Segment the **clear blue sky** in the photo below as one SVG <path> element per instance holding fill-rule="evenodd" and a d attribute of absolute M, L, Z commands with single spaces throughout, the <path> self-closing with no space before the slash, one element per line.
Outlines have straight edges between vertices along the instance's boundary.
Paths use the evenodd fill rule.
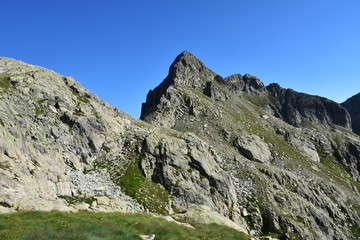
<path fill-rule="evenodd" d="M 184 50 L 192 52 L 210 68 L 224 77 L 236 73 L 250 73 L 260 78 L 266 85 L 272 82 L 278 82 L 281 86 L 299 91 L 322 96 L 341 102 L 360 91 L 360 0 L 221 0 L 184 0 L 180 1 L 158 0 L 102 0 L 1 0 L 0 56 L 13 58 L 54 70 L 64 75 L 72 76 L 94 93 L 114 106 L 134 116 L 139 117 L 141 106 L 149 89 L 156 87 L 167 75 L 169 66 L 177 55 Z"/>

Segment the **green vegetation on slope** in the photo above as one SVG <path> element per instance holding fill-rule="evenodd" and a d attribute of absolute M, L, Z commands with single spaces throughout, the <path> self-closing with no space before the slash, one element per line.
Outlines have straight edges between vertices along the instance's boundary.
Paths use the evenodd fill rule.
<path fill-rule="evenodd" d="M 50 239 L 55 240 L 59 239 L 76 240 L 96 239 L 109 240 L 115 239 L 140 240 L 139 234 L 146 235 L 155 234 L 155 240 L 181 240 L 185 239 L 190 240 L 195 240 L 199 239 L 208 240 L 243 240 L 250 239 L 247 235 L 226 227 L 213 224 L 209 225 L 199 224 L 195 224 L 193 229 L 173 223 L 145 214 L 105 213 L 80 212 L 76 213 L 50 212 L 39 212 L 28 211 L 9 214 L 0 214 L 0 239 L 5 240 L 13 240 L 17 239 L 26 240 L 34 239 L 41 240 L 46 240 Z"/>
<path fill-rule="evenodd" d="M 345 187 L 349 189 L 349 191 L 353 189 L 349 186 L 351 185 L 355 187 L 360 190 L 360 183 L 351 178 L 349 174 L 350 170 L 349 167 L 345 166 L 339 162 L 339 160 L 334 156 L 329 156 L 325 154 L 323 149 L 319 147 L 317 147 L 317 151 L 319 155 L 322 168 L 323 172 L 333 179 L 334 179 L 337 184 Z"/>
<path fill-rule="evenodd" d="M 169 204 L 170 197 L 169 193 L 164 189 L 160 187 L 160 185 L 153 182 L 145 177 L 143 173 L 139 168 L 138 161 L 132 161 L 127 167 L 124 174 L 116 183 L 120 186 L 124 193 L 130 196 L 146 208 L 151 212 L 162 214 L 166 214 L 167 212 L 165 208 Z"/>
<path fill-rule="evenodd" d="M 77 91 L 75 89 L 71 89 L 72 94 L 77 97 L 77 100 L 86 104 L 89 104 L 90 102 L 89 98 L 87 97 L 89 96 L 82 95 Z"/>
<path fill-rule="evenodd" d="M 4 93 L 8 92 L 11 88 L 12 87 L 9 81 L 10 81 L 10 75 L 6 74 L 0 74 L 0 93 Z"/>

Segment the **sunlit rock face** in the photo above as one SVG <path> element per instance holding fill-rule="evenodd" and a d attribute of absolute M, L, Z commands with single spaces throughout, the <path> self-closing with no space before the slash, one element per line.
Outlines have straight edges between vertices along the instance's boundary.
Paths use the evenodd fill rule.
<path fill-rule="evenodd" d="M 276 84 L 265 86 L 256 76 L 236 74 L 226 77 L 220 76 L 209 69 L 190 52 L 182 52 L 170 67 L 168 77 L 157 87 L 150 91 L 142 107 L 141 120 L 136 119 L 114 108 L 91 93 L 70 77 L 66 77 L 49 70 L 7 58 L 0 58 L 0 212 L 11 212 L 23 209 L 75 211 L 113 211 L 136 212 L 149 211 L 188 221 L 223 224 L 255 236 L 268 235 L 282 239 L 352 239 L 359 230 L 359 180 L 360 138 L 350 130 L 356 131 L 356 97 L 340 105 L 330 100 L 285 89 Z"/>

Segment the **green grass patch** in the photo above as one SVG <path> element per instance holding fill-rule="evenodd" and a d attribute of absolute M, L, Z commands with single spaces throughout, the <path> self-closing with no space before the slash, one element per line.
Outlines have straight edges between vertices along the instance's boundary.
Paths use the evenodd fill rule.
<path fill-rule="evenodd" d="M 0 162 L 0 169 L 6 169 L 10 167 L 6 164 L 7 163 L 2 162 Z"/>
<path fill-rule="evenodd" d="M 35 110 L 35 113 L 37 116 L 45 113 L 46 107 L 44 104 L 45 100 L 38 100 L 34 107 L 35 107 L 34 112 Z"/>
<path fill-rule="evenodd" d="M 84 116 L 86 115 L 82 112 L 73 112 L 73 115 L 76 116 Z"/>
<path fill-rule="evenodd" d="M 167 214 L 166 207 L 169 203 L 170 197 L 169 193 L 159 185 L 146 178 L 142 172 L 139 167 L 139 161 L 132 161 L 127 167 L 122 177 L 118 180 L 116 182 L 121 188 L 124 193 L 134 198 L 137 202 L 141 204 L 151 212 L 162 214 Z"/>
<path fill-rule="evenodd" d="M 101 169 L 104 169 L 108 167 L 108 162 L 102 161 L 94 161 L 93 164 L 93 168 L 91 169 L 84 169 L 83 172 L 85 174 L 87 174 L 93 171 Z"/>
<path fill-rule="evenodd" d="M 82 102 L 87 104 L 91 102 L 90 101 L 88 97 L 83 95 L 80 95 L 76 90 L 72 89 L 71 90 L 74 96 L 76 96 L 77 100 L 81 101 Z"/>
<path fill-rule="evenodd" d="M 351 210 L 356 212 L 356 213 L 360 214 L 360 205 L 356 200 L 352 199 L 348 199 L 346 202 L 346 204 Z"/>
<path fill-rule="evenodd" d="M 172 223 L 162 219 L 156 218 L 146 214 L 104 213 L 81 212 L 75 213 L 26 211 L 9 214 L 0 214 L 0 239 L 5 240 L 30 240 L 34 239 L 41 240 L 46 240 L 50 239 L 55 240 L 61 239 L 74 240 L 95 240 L 99 239 L 106 240 L 124 239 L 129 240 L 141 240 L 139 234 L 146 235 L 155 234 L 155 240 L 181 240 L 185 239 L 190 240 L 247 240 L 251 238 L 245 234 L 226 227 L 212 224 L 211 225 L 197 224 L 194 225 L 196 229 L 189 228 Z"/>
<path fill-rule="evenodd" d="M 315 123 L 314 123 L 306 118 L 302 117 L 301 124 L 304 128 L 313 129 L 318 129 L 318 128 Z"/>
<path fill-rule="evenodd" d="M 90 205 L 95 201 L 95 198 L 91 197 L 77 196 L 72 196 L 60 195 L 59 198 L 64 199 L 67 201 L 68 205 L 72 205 L 84 202 Z"/>
<path fill-rule="evenodd" d="M 360 237 L 360 227 L 358 225 L 354 224 L 352 224 L 349 228 L 351 232 L 351 235 L 352 239 L 359 239 Z"/>
<path fill-rule="evenodd" d="M 0 92 L 5 93 L 9 91 L 12 87 L 10 83 L 10 75 L 8 74 L 1 74 L 0 77 Z"/>
<path fill-rule="evenodd" d="M 337 184 L 347 188 L 348 189 L 352 191 L 353 191 L 348 182 L 359 190 L 360 190 L 360 183 L 356 181 L 352 178 L 349 175 L 349 171 L 350 173 L 349 167 L 342 164 L 341 164 L 335 156 L 331 156 L 324 154 L 324 150 L 319 147 L 317 147 L 317 151 L 319 155 L 320 159 L 320 163 L 322 167 L 323 172 L 328 178 L 332 178 Z"/>
<path fill-rule="evenodd" d="M 36 115 L 40 115 L 44 113 L 41 107 L 35 105 L 35 113 Z"/>
<path fill-rule="evenodd" d="M 5 127 L 5 125 L 2 119 L 0 117 L 0 125 L 4 127 Z"/>
<path fill-rule="evenodd" d="M 305 219 L 301 216 L 297 215 L 298 216 L 288 215 L 280 215 L 284 218 L 289 219 L 299 223 L 306 224 L 306 223 Z"/>
<path fill-rule="evenodd" d="M 270 102 L 270 101 L 267 96 L 259 96 L 251 94 L 245 93 L 244 94 L 245 98 L 252 103 L 257 106 L 263 108 L 261 107 L 266 107 Z"/>
<path fill-rule="evenodd" d="M 320 159 L 320 163 L 325 167 L 333 172 L 339 176 L 343 176 L 345 173 L 346 172 L 343 165 L 340 164 L 337 160 L 335 156 L 329 156 L 324 154 L 322 149 L 321 148 L 317 148 L 317 151 L 319 155 Z"/>
<path fill-rule="evenodd" d="M 290 239 L 297 240 L 303 240 L 304 239 L 300 234 L 291 232 L 289 233 Z"/>

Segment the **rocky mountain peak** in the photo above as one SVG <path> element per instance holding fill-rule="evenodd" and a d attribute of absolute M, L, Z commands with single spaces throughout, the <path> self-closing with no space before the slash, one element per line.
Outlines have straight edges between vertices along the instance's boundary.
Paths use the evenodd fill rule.
<path fill-rule="evenodd" d="M 199 85 L 204 85 L 203 81 L 212 75 L 217 75 L 209 69 L 196 57 L 192 53 L 185 51 L 179 54 L 171 65 L 169 71 L 169 75 L 165 80 L 171 81 L 175 86 L 182 85 L 186 85 L 195 87 Z"/>
<path fill-rule="evenodd" d="M 173 63 L 170 67 L 170 73 L 173 68 L 174 70 L 178 67 L 189 67 L 193 69 L 194 70 L 198 70 L 204 67 L 204 65 L 196 56 L 191 53 L 187 51 L 184 51 L 178 55 L 175 59 Z"/>
<path fill-rule="evenodd" d="M 159 104 L 162 101 L 166 101 L 166 99 L 170 99 L 174 88 L 178 88 L 185 87 L 196 89 L 205 89 L 208 81 L 212 81 L 218 78 L 221 78 L 208 68 L 196 57 L 188 51 L 185 51 L 178 55 L 170 67 L 168 76 L 164 79 L 162 83 L 154 89 L 149 91 L 147 97 L 146 102 L 142 104 L 141 118 L 146 115 L 158 110 Z"/>

